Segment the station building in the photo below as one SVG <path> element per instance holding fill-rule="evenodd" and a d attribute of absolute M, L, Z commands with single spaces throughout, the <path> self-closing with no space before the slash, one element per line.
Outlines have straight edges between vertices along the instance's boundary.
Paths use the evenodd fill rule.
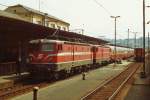
<path fill-rule="evenodd" d="M 23 5 L 17 4 L 19 5 L 10 6 L 3 11 L 5 11 L 13 14 L 17 14 L 19 16 L 23 18 L 27 21 L 32 23 L 37 24 L 48 27 L 62 30 L 67 31 L 69 31 L 69 28 L 70 24 L 69 23 L 62 20 L 54 16 L 50 15 L 46 13 L 44 13 L 40 11 L 33 9 Z"/>

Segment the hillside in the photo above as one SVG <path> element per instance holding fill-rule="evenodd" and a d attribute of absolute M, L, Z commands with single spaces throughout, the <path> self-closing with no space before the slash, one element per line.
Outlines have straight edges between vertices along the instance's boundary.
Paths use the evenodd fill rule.
<path fill-rule="evenodd" d="M 124 46 L 128 46 L 127 44 L 128 42 L 127 43 L 128 40 L 126 39 L 117 39 L 116 44 L 119 45 Z M 139 38 L 137 38 L 136 41 L 136 47 L 143 47 L 143 38 L 141 37 Z M 129 45 L 129 47 L 134 48 L 135 46 L 135 42 L 134 44 L 135 40 L 136 39 L 131 38 L 133 39 L 129 39 Z M 148 38 L 145 38 L 145 46 L 147 49 L 148 45 Z M 114 39 L 105 39 L 108 41 L 112 44 L 114 44 Z"/>

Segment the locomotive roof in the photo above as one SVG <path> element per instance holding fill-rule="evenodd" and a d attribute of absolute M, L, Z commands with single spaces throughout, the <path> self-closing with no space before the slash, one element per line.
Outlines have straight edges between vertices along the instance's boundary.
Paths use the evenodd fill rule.
<path fill-rule="evenodd" d="M 30 43 L 40 43 L 38 42 L 45 43 L 62 43 L 63 41 L 56 40 L 44 39 L 39 39 L 35 40 L 31 40 Z"/>
<path fill-rule="evenodd" d="M 66 44 L 64 43 L 73 44 L 88 45 L 92 45 L 94 44 L 83 43 L 75 42 L 65 41 L 57 40 L 43 39 L 38 39 L 36 40 L 31 40 L 30 43 L 40 43 L 38 42 L 45 43 L 61 43 Z"/>

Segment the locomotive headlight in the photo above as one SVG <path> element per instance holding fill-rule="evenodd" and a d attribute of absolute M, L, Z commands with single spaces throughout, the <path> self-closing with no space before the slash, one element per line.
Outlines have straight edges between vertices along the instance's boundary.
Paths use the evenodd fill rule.
<path fill-rule="evenodd" d="M 29 57 L 27 58 L 28 62 L 31 62 L 32 61 L 34 56 L 32 55 L 34 54 L 29 54 Z"/>
<path fill-rule="evenodd" d="M 31 56 L 26 59 L 26 60 L 28 63 L 32 61 L 33 59 Z"/>
<path fill-rule="evenodd" d="M 49 68 L 46 70 L 50 71 L 52 69 Z"/>
<path fill-rule="evenodd" d="M 27 57 L 26 62 L 29 63 L 30 61 L 29 57 L 28 59 Z"/>

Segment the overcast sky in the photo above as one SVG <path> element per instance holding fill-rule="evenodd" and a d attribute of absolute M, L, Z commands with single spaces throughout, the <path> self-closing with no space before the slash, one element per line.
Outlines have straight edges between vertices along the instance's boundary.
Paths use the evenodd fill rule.
<path fill-rule="evenodd" d="M 96 0 L 99 3 L 104 6 L 102 7 L 95 2 L 95 0 L 46 0 L 40 0 L 40 9 L 42 12 L 46 12 L 57 17 L 62 19 L 70 23 L 70 29 L 77 29 L 82 28 L 86 31 L 85 32 L 84 34 L 96 37 L 103 36 L 106 38 L 114 38 L 114 20 L 110 17 L 111 15 L 116 16 L 118 15 L 121 16 L 117 21 L 117 37 L 118 39 L 127 38 L 127 32 L 128 26 L 132 31 L 136 32 L 140 32 L 137 37 L 140 37 L 142 34 L 142 1 L 144 0 Z M 39 0 L 0 0 L 0 4 L 8 5 L 8 6 L 16 4 L 22 4 L 27 6 L 38 10 L 39 8 Z M 150 8 L 146 8 L 146 21 L 150 20 Z M 146 5 L 150 4 L 150 0 L 146 0 Z M 149 30 L 150 32 L 150 25 L 146 25 L 147 27 L 147 31 Z M 5 7 L 0 6 L 0 9 L 4 9 Z M 135 36 L 131 33 L 130 37 L 131 37 Z"/>

